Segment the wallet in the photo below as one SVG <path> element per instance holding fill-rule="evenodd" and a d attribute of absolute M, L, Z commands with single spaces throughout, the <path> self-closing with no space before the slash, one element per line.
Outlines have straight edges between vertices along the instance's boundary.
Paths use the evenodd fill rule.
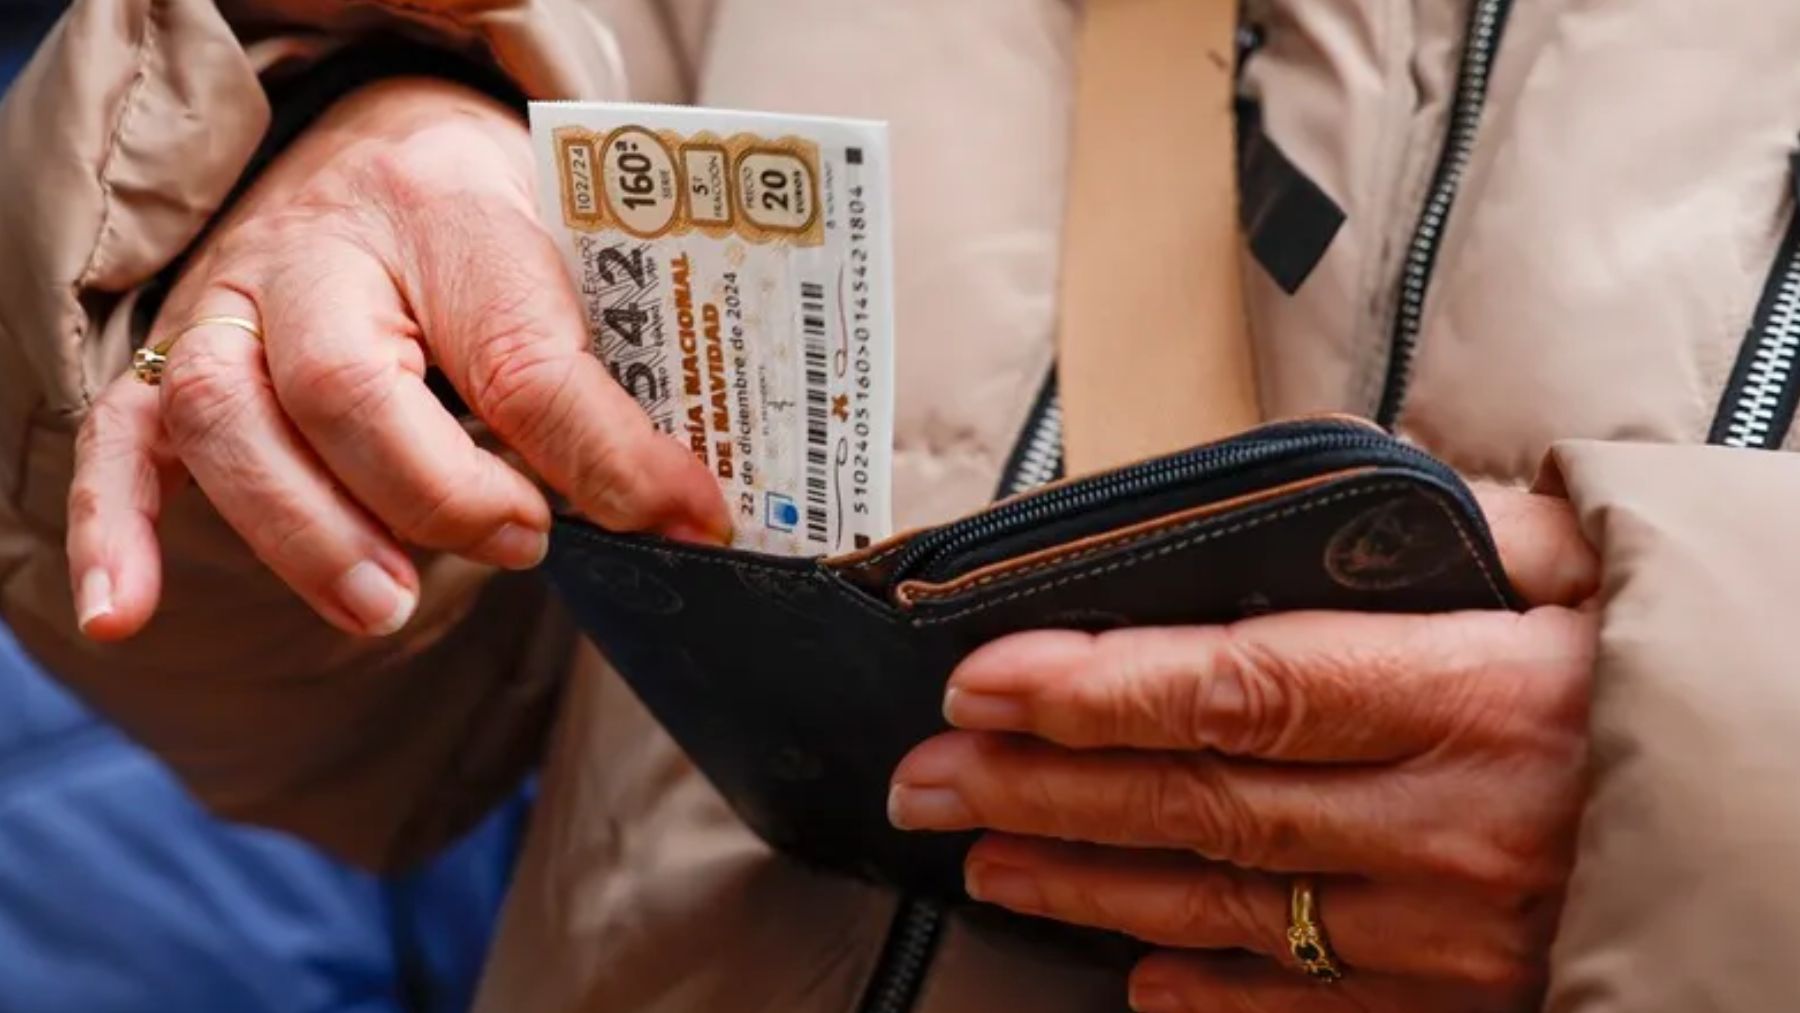
<path fill-rule="evenodd" d="M 1401 613 L 1518 608 L 1479 508 L 1453 470 L 1359 419 L 1329 417 L 1270 424 L 1223 441 L 1030 491 L 955 522 L 902 534 L 853 554 L 820 558 L 785 558 L 605 531 L 580 520 L 559 518 L 545 569 L 581 627 L 745 822 L 772 845 L 806 862 L 932 896 L 962 898 L 961 858 L 973 836 L 911 833 L 891 828 L 885 811 L 891 772 L 909 750 L 946 726 L 940 712 L 946 679 L 963 656 L 996 638 L 1041 627 L 1101 631 L 1117 627 L 1222 623 L 1270 612 L 1319 609 Z"/>

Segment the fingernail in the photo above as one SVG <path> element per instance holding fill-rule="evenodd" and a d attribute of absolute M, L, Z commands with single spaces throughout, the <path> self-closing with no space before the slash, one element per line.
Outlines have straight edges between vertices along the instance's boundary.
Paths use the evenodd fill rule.
<path fill-rule="evenodd" d="M 1234 719 L 1247 716 L 1248 697 L 1242 675 L 1234 671 L 1215 671 L 1204 683 L 1203 714 L 1218 720 L 1220 724 L 1228 724 Z"/>
<path fill-rule="evenodd" d="M 972 864 L 965 872 L 965 888 L 971 897 L 1020 912 L 1033 913 L 1045 910 L 1042 893 L 1034 876 L 1019 869 L 988 864 Z"/>
<path fill-rule="evenodd" d="M 1135 1013 L 1184 1013 L 1184 1007 L 1175 993 L 1159 985 L 1138 985 L 1131 988 L 1130 1004 Z"/>
<path fill-rule="evenodd" d="M 914 787 L 906 785 L 895 785 L 890 791 L 888 810 L 890 822 L 899 829 L 963 829 L 974 825 L 973 814 L 957 791 L 952 789 Z"/>
<path fill-rule="evenodd" d="M 411 617 L 417 605 L 417 596 L 403 588 L 387 571 L 373 561 L 364 561 L 351 568 L 339 579 L 336 590 L 341 601 L 364 626 L 368 633 L 375 636 L 385 636 L 400 630 Z"/>
<path fill-rule="evenodd" d="M 542 562 L 548 552 L 549 538 L 547 533 L 513 523 L 506 523 L 486 539 L 474 552 L 480 558 L 511 569 L 522 570 L 530 569 Z"/>
<path fill-rule="evenodd" d="M 101 566 L 88 569 L 82 576 L 77 587 L 76 599 L 78 626 L 84 632 L 91 623 L 97 619 L 110 615 L 114 612 L 113 585 L 109 572 Z"/>
<path fill-rule="evenodd" d="M 944 717 L 951 724 L 964 729 L 1002 731 L 1020 730 L 1026 727 L 1028 715 L 1026 705 L 1018 698 L 951 688 L 946 691 L 943 708 Z"/>

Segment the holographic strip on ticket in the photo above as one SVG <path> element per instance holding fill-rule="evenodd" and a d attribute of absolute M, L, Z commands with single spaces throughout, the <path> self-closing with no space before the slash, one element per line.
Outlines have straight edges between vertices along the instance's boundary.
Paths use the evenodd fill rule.
<path fill-rule="evenodd" d="M 533 103 L 530 112 L 543 219 L 565 255 L 585 310 L 593 350 L 663 431 L 682 441 L 716 476 L 734 513 L 736 547 L 786 555 L 817 555 L 856 550 L 889 535 L 893 402 L 892 246 L 886 125 L 872 122 L 692 108 L 601 103 Z"/>

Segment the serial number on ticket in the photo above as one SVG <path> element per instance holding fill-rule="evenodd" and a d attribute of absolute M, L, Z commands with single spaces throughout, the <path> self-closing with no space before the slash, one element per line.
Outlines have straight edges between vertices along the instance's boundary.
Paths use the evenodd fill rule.
<path fill-rule="evenodd" d="M 584 308 L 593 350 L 663 432 L 681 441 L 714 473 L 734 513 L 736 547 L 786 555 L 818 555 L 859 549 L 889 534 L 893 416 L 893 346 L 889 172 L 885 125 L 873 122 L 692 108 L 603 103 L 533 103 L 530 112 L 543 218 L 565 256 Z"/>

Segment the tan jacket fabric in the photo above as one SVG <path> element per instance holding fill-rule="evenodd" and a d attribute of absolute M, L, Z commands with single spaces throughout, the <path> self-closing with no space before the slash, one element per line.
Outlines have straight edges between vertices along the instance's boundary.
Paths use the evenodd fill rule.
<path fill-rule="evenodd" d="M 147 633 L 125 648 L 94 648 L 74 633 L 60 541 L 72 435 L 96 387 L 122 370 L 135 334 L 131 293 L 176 255 L 223 199 L 268 120 L 260 82 L 372 30 L 395 30 L 490 59 L 535 96 L 635 97 L 889 118 L 897 157 L 899 359 L 898 521 L 944 521 L 985 499 L 1050 358 L 1077 8 L 1064 0 L 467 0 L 432 4 L 400 0 L 80 0 L 0 108 L 0 615 L 54 670 L 164 756 L 221 812 L 297 830 L 371 865 L 405 861 L 466 824 L 536 757 L 555 712 L 541 802 L 483 992 L 487 1011 L 850 1011 L 873 968 L 895 901 L 881 890 L 796 868 L 749 836 L 590 648 L 577 648 L 541 590 L 449 560 L 428 560 L 426 604 L 403 636 L 376 645 L 338 637 L 263 574 L 196 495 L 181 499 L 170 517 L 168 605 Z M 1800 950 L 1799 637 L 1782 613 L 1800 599 L 1800 458 L 1700 447 L 1792 209 L 1788 159 L 1800 127 L 1800 6 L 1765 0 L 1644 0 L 1631 4 L 1514 0 L 1479 137 L 1445 234 L 1400 428 L 1471 475 L 1529 483 L 1547 456 L 1605 558 L 1604 631 L 1593 712 L 1592 797 L 1555 959 L 1549 1010 L 1600 1013 L 1787 1009 L 1795 992 L 1785 957 Z M 1373 411 L 1380 393 L 1401 266 L 1445 132 L 1469 0 L 1247 0 L 1268 41 L 1244 72 L 1271 136 L 1348 213 L 1344 228 L 1298 294 L 1284 295 L 1253 261 L 1244 270 L 1266 412 Z M 956 917 L 920 1001 L 921 1012 L 1121 1009 L 1123 984 L 970 916 Z"/>

